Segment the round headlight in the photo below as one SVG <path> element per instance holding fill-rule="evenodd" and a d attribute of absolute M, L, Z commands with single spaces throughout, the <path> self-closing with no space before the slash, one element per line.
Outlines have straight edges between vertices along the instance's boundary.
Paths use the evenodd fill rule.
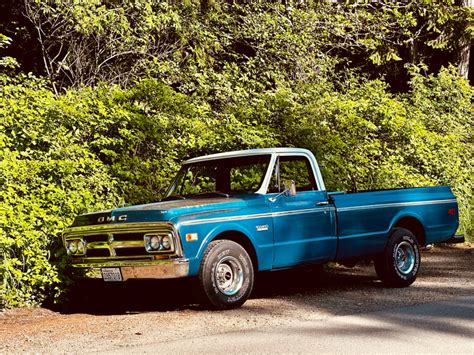
<path fill-rule="evenodd" d="M 83 255 L 85 251 L 85 245 L 83 240 L 81 239 L 76 239 L 72 240 L 66 241 L 66 249 L 68 254 L 71 255 Z"/>
<path fill-rule="evenodd" d="M 67 242 L 67 250 L 69 254 L 75 254 L 77 252 L 78 248 L 78 244 L 76 240 L 72 240 L 72 241 Z"/>
<path fill-rule="evenodd" d="M 77 254 L 84 254 L 84 242 L 83 244 L 82 240 L 78 240 L 77 243 Z"/>
<path fill-rule="evenodd" d="M 164 236 L 162 239 L 161 246 L 162 244 L 163 249 L 167 250 L 170 249 L 171 245 L 171 241 L 169 236 Z"/>
<path fill-rule="evenodd" d="M 152 236 L 150 239 L 149 244 L 151 249 L 156 250 L 158 250 L 160 246 L 160 238 L 157 236 Z"/>

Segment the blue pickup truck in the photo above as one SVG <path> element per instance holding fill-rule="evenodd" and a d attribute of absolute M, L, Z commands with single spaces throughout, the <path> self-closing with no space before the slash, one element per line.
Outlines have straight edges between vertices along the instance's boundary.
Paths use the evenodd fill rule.
<path fill-rule="evenodd" d="M 311 151 L 294 148 L 274 148 L 229 152 L 195 158 L 185 161 L 162 200 L 156 203 L 133 206 L 80 215 L 64 233 L 63 242 L 69 256 L 69 265 L 77 278 L 99 278 L 105 281 L 118 282 L 134 279 L 153 279 L 195 277 L 203 304 L 215 309 L 228 309 L 241 306 L 251 294 L 255 272 L 286 268 L 309 264 L 320 264 L 333 261 L 350 266 L 361 260 L 373 260 L 378 277 L 389 287 L 406 287 L 414 282 L 420 267 L 420 247 L 439 242 L 463 242 L 463 236 L 454 236 L 458 226 L 458 205 L 450 188 L 446 186 L 353 192 L 327 192 L 317 162 Z"/>

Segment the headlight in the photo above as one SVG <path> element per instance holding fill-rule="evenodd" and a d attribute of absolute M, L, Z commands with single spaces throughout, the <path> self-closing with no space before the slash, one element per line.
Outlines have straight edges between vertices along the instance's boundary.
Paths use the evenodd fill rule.
<path fill-rule="evenodd" d="M 157 252 L 163 252 L 172 251 L 173 247 L 172 237 L 169 235 L 163 235 L 152 233 L 144 235 L 144 242 L 145 248 L 148 252 L 152 253 Z"/>
<path fill-rule="evenodd" d="M 149 245 L 150 249 L 155 250 L 159 250 L 160 246 L 160 237 L 158 236 L 151 236 L 149 241 Z"/>
<path fill-rule="evenodd" d="M 159 235 L 155 234 L 145 234 L 144 239 L 145 247 L 148 252 L 156 252 L 160 250 L 161 244 L 161 238 Z"/>
<path fill-rule="evenodd" d="M 84 244 L 82 240 L 78 240 L 77 243 L 77 254 L 84 254 Z"/>
<path fill-rule="evenodd" d="M 162 246 L 164 250 L 169 250 L 171 247 L 171 240 L 169 236 L 163 236 L 161 243 Z"/>
<path fill-rule="evenodd" d="M 68 241 L 67 243 L 67 247 L 66 247 L 69 254 L 75 254 L 77 250 L 77 244 L 75 240 L 73 241 Z"/>
<path fill-rule="evenodd" d="M 68 254 L 71 255 L 83 255 L 84 253 L 84 241 L 81 239 L 73 239 L 71 240 L 67 240 L 65 246 Z"/>

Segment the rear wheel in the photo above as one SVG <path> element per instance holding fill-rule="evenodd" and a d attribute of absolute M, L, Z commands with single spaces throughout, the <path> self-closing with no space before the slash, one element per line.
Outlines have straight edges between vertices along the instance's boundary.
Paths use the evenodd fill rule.
<path fill-rule="evenodd" d="M 200 268 L 198 278 L 203 300 L 206 305 L 213 309 L 230 309 L 240 307 L 249 297 L 253 287 L 254 277 L 252 262 L 247 252 L 241 245 L 229 240 L 218 240 L 210 243 L 204 254 Z"/>
<path fill-rule="evenodd" d="M 394 228 L 391 233 L 384 252 L 374 260 L 375 268 L 377 274 L 384 284 L 391 287 L 406 287 L 412 284 L 416 279 L 420 264 L 420 255 L 418 243 L 413 233 L 407 229 L 399 228 Z"/>

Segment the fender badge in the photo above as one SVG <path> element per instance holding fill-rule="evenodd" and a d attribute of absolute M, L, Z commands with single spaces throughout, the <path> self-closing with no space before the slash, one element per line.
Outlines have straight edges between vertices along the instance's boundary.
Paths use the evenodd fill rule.
<path fill-rule="evenodd" d="M 186 241 L 188 242 L 193 241 L 197 241 L 198 239 L 198 234 L 196 233 L 189 233 L 184 237 L 186 237 Z"/>
<path fill-rule="evenodd" d="M 267 231 L 269 227 L 267 226 L 269 225 L 257 225 L 256 228 L 257 231 Z"/>

